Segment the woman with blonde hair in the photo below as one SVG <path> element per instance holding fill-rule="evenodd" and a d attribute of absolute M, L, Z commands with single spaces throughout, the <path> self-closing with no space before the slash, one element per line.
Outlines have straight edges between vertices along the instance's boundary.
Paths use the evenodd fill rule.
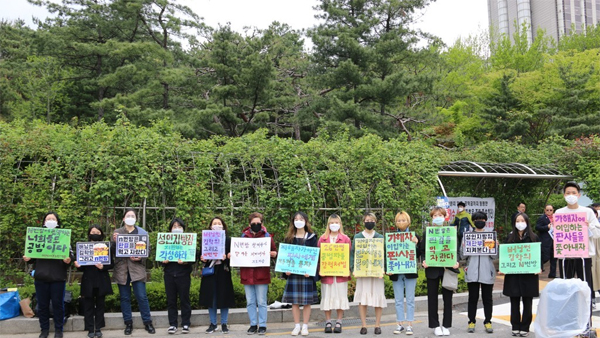
<path fill-rule="evenodd" d="M 338 276 L 329 276 L 321 274 L 321 308 L 325 313 L 326 320 L 325 333 L 342 333 L 342 319 L 344 311 L 349 309 L 348 294 L 348 282 L 351 278 L 350 275 L 342 277 Z M 329 243 L 342 244 L 351 246 L 351 241 L 349 237 L 344 234 L 342 222 L 341 218 L 337 214 L 332 214 L 328 219 L 327 226 L 324 234 L 319 238 L 318 247 L 325 243 Z M 331 314 L 334 308 L 337 313 L 337 320 L 334 327 L 332 327 Z"/>

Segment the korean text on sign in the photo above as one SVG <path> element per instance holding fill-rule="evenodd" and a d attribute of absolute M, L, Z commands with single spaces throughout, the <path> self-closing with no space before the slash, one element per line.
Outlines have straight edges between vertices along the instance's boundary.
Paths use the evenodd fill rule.
<path fill-rule="evenodd" d="M 370 239 L 362 238 L 355 239 L 354 260 L 354 270 L 353 270 L 355 277 L 382 277 L 384 273 L 384 238 L 374 238 Z"/>
<path fill-rule="evenodd" d="M 194 262 L 196 258 L 197 233 L 159 233 L 157 237 L 156 256 L 155 260 L 161 262 L 166 260 L 171 261 Z"/>
<path fill-rule="evenodd" d="M 32 227 L 27 228 L 24 256 L 31 258 L 52 259 L 63 259 L 69 257 L 70 251 L 71 229 L 55 229 Z"/>
<path fill-rule="evenodd" d="M 270 259 L 271 237 L 257 238 L 244 238 L 231 238 L 231 248 L 230 252 L 231 254 L 230 265 L 234 267 L 265 267 L 270 266 Z"/>
<path fill-rule="evenodd" d="M 313 247 L 280 243 L 275 269 L 276 272 L 289 272 L 293 274 L 315 276 L 319 258 L 319 253 L 320 249 L 316 247 Z"/>
<path fill-rule="evenodd" d="M 110 246 L 110 242 L 76 242 L 76 255 L 77 261 L 81 266 L 92 265 L 99 263 L 103 265 L 111 265 Z"/>
<path fill-rule="evenodd" d="M 226 235 L 224 230 L 202 230 L 202 258 L 209 260 L 213 260 L 222 259 L 225 254 Z"/>
<path fill-rule="evenodd" d="M 497 250 L 497 236 L 496 232 L 481 232 L 474 231 L 470 232 L 465 232 L 463 236 L 463 254 L 466 256 L 489 255 L 496 255 L 498 251 Z"/>
<path fill-rule="evenodd" d="M 118 234 L 116 240 L 116 257 L 142 257 L 147 258 L 149 255 L 149 236 L 146 234 L 141 235 L 139 234 Z"/>
<path fill-rule="evenodd" d="M 340 244 L 332 243 L 321 243 L 320 260 L 320 274 L 323 276 L 340 276 L 345 277 L 350 276 L 350 245 L 341 243 Z"/>
<path fill-rule="evenodd" d="M 386 273 L 398 274 L 415 273 L 417 272 L 416 259 L 416 244 L 412 240 L 415 236 L 414 232 L 396 232 L 392 233 L 386 233 L 385 238 L 386 264 Z"/>
<path fill-rule="evenodd" d="M 540 242 L 535 242 L 531 243 L 509 244 L 500 244 L 499 267 L 500 272 L 507 274 L 529 274 L 541 272 L 541 246 Z"/>
<path fill-rule="evenodd" d="M 455 265 L 457 261 L 457 240 L 456 227 L 442 227 L 437 226 L 433 227 L 427 227 L 426 229 L 425 256 L 426 254 L 425 260 L 426 264 L 431 267 L 451 267 Z"/>
<path fill-rule="evenodd" d="M 558 258 L 589 258 L 588 245 L 588 241 L 589 235 L 585 212 L 579 212 L 581 213 L 561 214 L 555 214 L 553 223 L 554 227 L 554 256 Z"/>

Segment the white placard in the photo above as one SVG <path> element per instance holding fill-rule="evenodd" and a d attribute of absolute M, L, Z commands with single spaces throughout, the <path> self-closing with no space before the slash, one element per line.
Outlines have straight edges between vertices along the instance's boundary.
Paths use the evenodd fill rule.
<path fill-rule="evenodd" d="M 454 220 L 457 213 L 457 204 L 461 201 L 465 203 L 465 210 L 471 215 L 476 212 L 479 211 L 486 213 L 487 217 L 486 225 L 484 229 L 485 232 L 490 232 L 494 230 L 495 208 L 495 202 L 494 198 L 459 197 L 448 197 L 449 206 L 447 210 L 449 211 L 449 221 L 451 224 Z"/>
<path fill-rule="evenodd" d="M 271 237 L 253 238 L 248 238 L 245 237 L 241 238 L 231 238 L 231 245 L 230 254 L 231 252 L 230 265 L 233 267 L 266 267 L 270 266 Z"/>

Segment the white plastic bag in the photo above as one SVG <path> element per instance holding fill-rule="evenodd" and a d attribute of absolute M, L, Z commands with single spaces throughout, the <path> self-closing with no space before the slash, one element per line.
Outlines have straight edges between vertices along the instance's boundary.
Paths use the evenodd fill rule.
<path fill-rule="evenodd" d="M 541 338 L 570 338 L 583 333 L 585 331 L 590 318 L 591 291 L 587 283 L 577 279 L 554 279 L 541 291 L 537 314 L 534 324 L 535 336 Z"/>

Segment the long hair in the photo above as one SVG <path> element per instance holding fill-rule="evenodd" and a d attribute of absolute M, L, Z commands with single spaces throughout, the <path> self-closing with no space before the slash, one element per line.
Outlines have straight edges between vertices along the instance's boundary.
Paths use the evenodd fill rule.
<path fill-rule="evenodd" d="M 45 214 L 42 219 L 42 225 L 44 225 L 46 221 L 46 217 L 49 215 L 54 215 L 56 218 L 57 222 L 57 226 L 62 226 L 61 221 L 57 213 L 53 211 L 52 211 Z"/>
<path fill-rule="evenodd" d="M 304 229 L 306 233 L 312 233 L 311 225 L 308 219 L 308 217 L 304 212 L 298 211 L 292 216 L 285 239 L 284 238 L 285 243 L 293 243 L 293 240 L 296 235 L 297 231 L 297 229 L 294 224 L 294 221 L 297 215 L 301 216 L 305 221 L 305 224 Z"/>
<path fill-rule="evenodd" d="M 87 233 L 88 237 L 88 241 L 91 241 L 90 237 L 91 233 L 92 230 L 95 229 L 99 230 L 102 237 L 101 241 L 103 241 L 105 237 L 104 231 L 102 229 L 99 225 L 96 224 L 92 224 L 88 229 Z"/>
<path fill-rule="evenodd" d="M 509 235 L 508 238 L 508 242 L 511 243 L 516 243 L 520 242 L 519 231 L 516 227 L 516 219 L 520 216 L 522 216 L 527 226 L 526 228 L 523 233 L 530 237 L 532 241 L 537 241 L 537 237 L 534 232 L 533 232 L 530 224 L 530 220 L 527 214 L 519 212 L 513 219 L 512 222 L 512 231 Z"/>
<path fill-rule="evenodd" d="M 323 235 L 321 236 L 324 238 L 328 238 L 331 232 L 329 228 L 329 225 L 336 222 L 340 224 L 340 228 L 338 232 L 342 234 L 344 234 L 342 221 L 340 217 L 336 214 L 333 214 L 329 216 L 327 223 L 326 229 Z"/>
<path fill-rule="evenodd" d="M 207 228 L 208 230 L 212 230 L 212 224 L 214 220 L 220 220 L 223 226 L 223 230 L 227 233 L 227 226 L 224 220 L 220 217 L 216 216 L 217 217 L 213 217 L 209 223 Z"/>

